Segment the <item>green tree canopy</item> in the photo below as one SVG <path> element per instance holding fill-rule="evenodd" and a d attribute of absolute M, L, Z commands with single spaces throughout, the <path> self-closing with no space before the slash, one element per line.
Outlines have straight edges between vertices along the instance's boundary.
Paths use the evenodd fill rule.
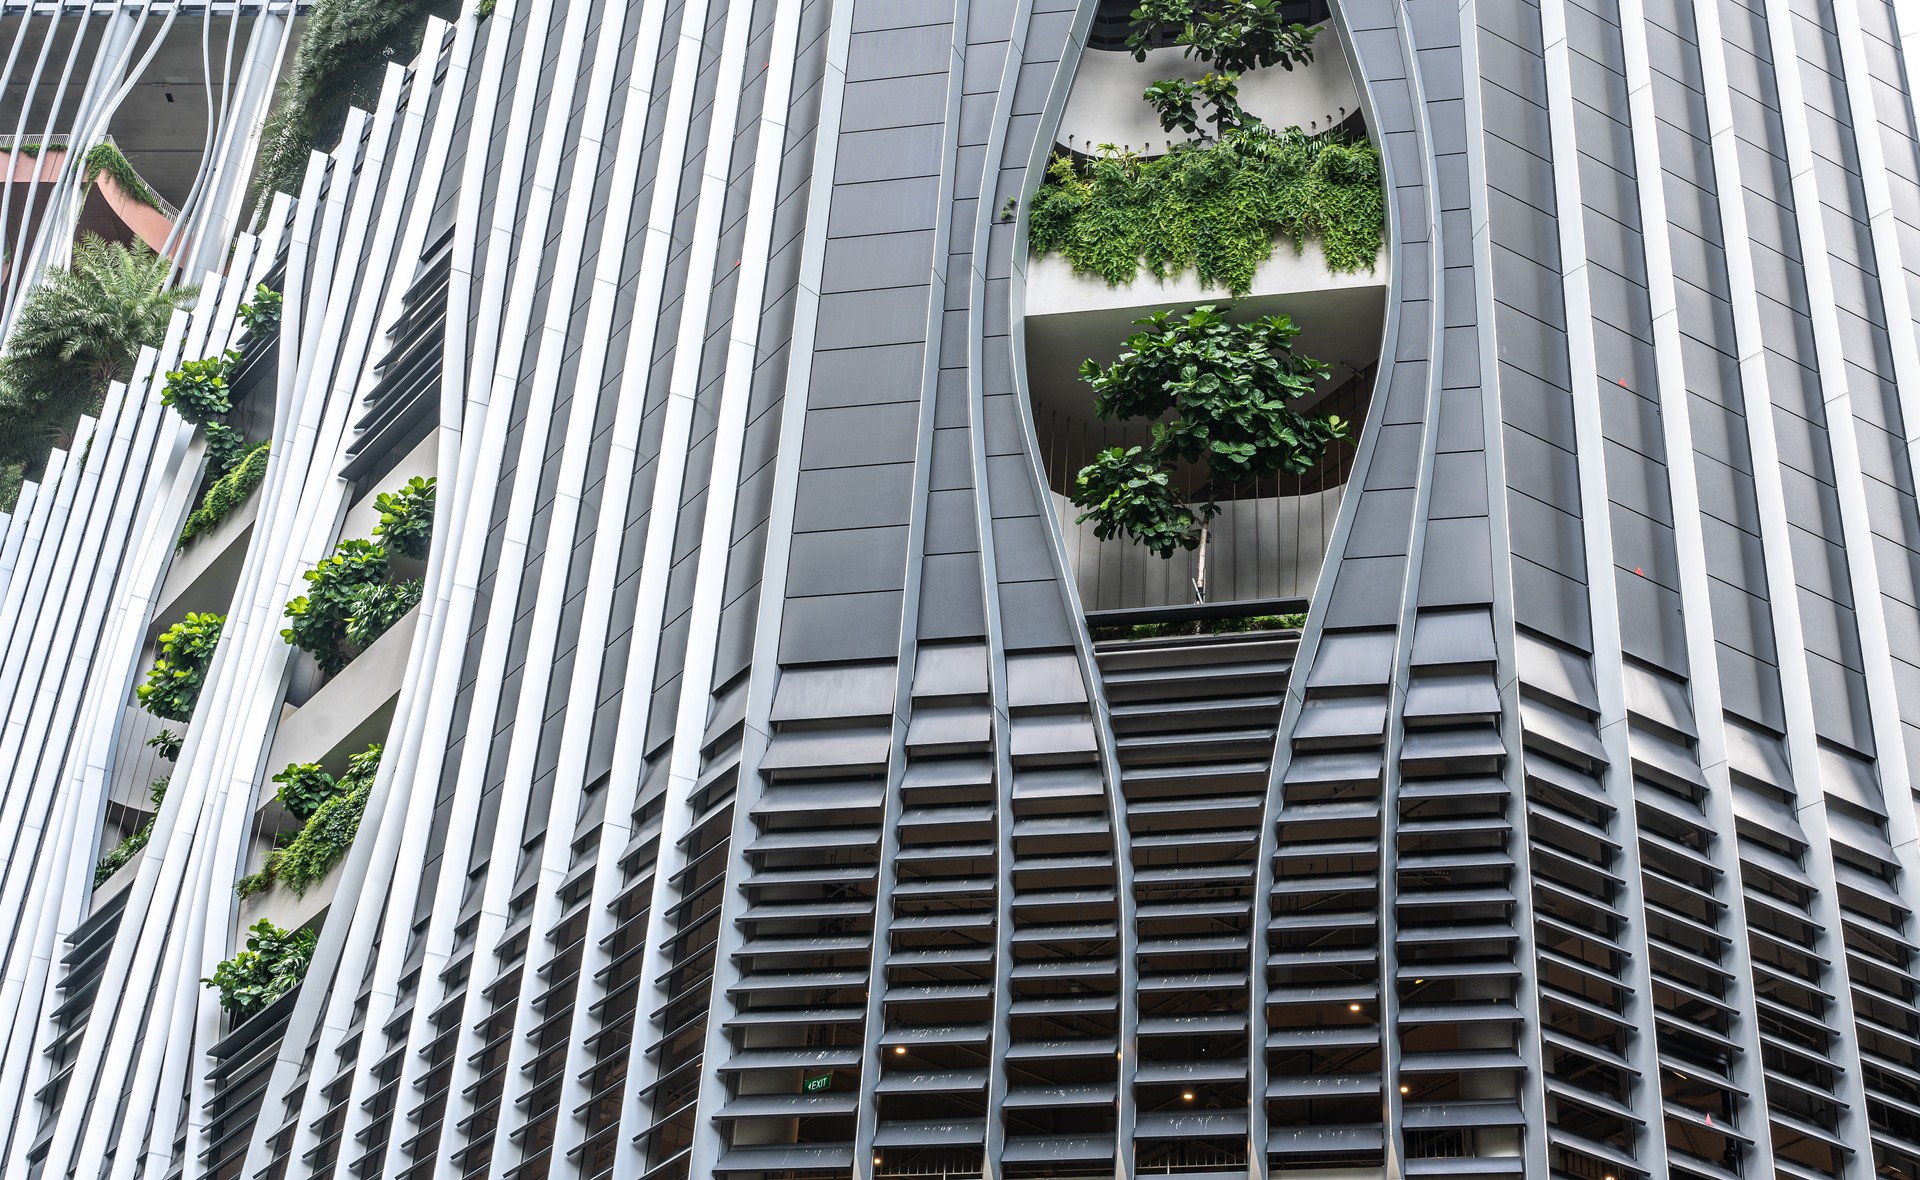
<path fill-rule="evenodd" d="M 110 381 L 128 379 L 141 347 L 161 344 L 172 311 L 193 301 L 197 287 L 166 287 L 171 263 L 139 242 L 130 247 L 88 233 L 74 248 L 71 266 L 48 268 L 39 285 L 27 294 L 0 361 L 0 466 L 20 465 L 29 476 L 38 476 L 52 447 L 68 444 L 80 416 L 97 409 Z"/>
<path fill-rule="evenodd" d="M 1267 316 L 1239 325 L 1226 319 L 1227 308 L 1204 305 L 1180 317 L 1162 310 L 1134 323 L 1144 329 L 1130 336 L 1120 357 L 1108 367 L 1086 360 L 1080 374 L 1094 391 L 1096 416 L 1109 421 L 1142 420 L 1152 423 L 1150 444 L 1107 448 L 1079 472 L 1071 499 L 1102 540 L 1125 534 L 1163 558 L 1200 544 L 1202 527 L 1218 512 L 1218 497 L 1282 471 L 1301 474 L 1313 467 L 1335 441 L 1349 438 L 1351 425 L 1333 414 L 1306 415 L 1291 405 L 1326 377 L 1327 365 L 1294 352 L 1292 341 L 1300 331 L 1287 316 Z M 1183 463 L 1203 475 L 1190 497 L 1177 491 L 1174 478 Z"/>
<path fill-rule="evenodd" d="M 1235 73 L 1277 65 L 1290 71 L 1295 64 L 1307 64 L 1313 60 L 1313 41 L 1320 30 L 1286 18 L 1281 0 L 1143 0 L 1131 15 L 1132 29 L 1127 43 L 1137 60 L 1144 61 L 1155 33 L 1168 25 L 1180 29 L 1176 37 L 1186 57 L 1213 64 L 1217 71 Z"/>

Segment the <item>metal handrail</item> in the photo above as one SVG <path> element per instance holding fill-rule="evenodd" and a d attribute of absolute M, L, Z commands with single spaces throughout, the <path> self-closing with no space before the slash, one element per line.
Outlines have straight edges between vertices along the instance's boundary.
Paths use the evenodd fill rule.
<path fill-rule="evenodd" d="M 1155 623 L 1254 617 L 1264 615 L 1302 614 L 1308 610 L 1310 602 L 1307 598 L 1256 599 L 1221 602 L 1205 602 L 1160 606 L 1113 609 L 1088 612 L 1086 618 L 1089 627 L 1115 627 Z"/>

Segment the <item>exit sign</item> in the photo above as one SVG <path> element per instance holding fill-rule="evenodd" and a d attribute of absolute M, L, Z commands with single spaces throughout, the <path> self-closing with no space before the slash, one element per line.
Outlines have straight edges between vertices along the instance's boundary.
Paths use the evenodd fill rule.
<path fill-rule="evenodd" d="M 802 1087 L 804 1093 L 814 1093 L 824 1091 L 829 1088 L 832 1077 L 831 1073 L 804 1078 Z"/>

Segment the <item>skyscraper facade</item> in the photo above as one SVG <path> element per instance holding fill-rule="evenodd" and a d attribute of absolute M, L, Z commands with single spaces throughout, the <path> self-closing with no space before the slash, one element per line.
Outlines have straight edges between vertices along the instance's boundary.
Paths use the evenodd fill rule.
<path fill-rule="evenodd" d="M 1497 1175 L 1576 1180 L 1920 1177 L 1920 520 L 1912 439 L 1920 435 L 1920 11 L 1896 0 L 1193 0 L 1191 28 L 1109 0 L 496 0 L 438 15 L 292 191 L 244 203 L 258 119 L 292 43 L 334 10 L 124 1 L 104 42 L 56 30 L 64 4 L 0 14 L 15 44 L 0 91 L 28 126 L 43 60 L 98 54 L 70 155 L 109 124 L 147 21 L 182 19 L 206 43 L 245 20 L 191 188 L 162 247 L 201 291 L 0 519 L 0 1176 L 33 1177 L 486 1177 L 1338 1180 Z M 1078 372 L 1147 352 L 1137 320 L 1206 305 L 1292 320 L 1299 352 L 1326 363 L 1300 406 L 1351 421 L 1350 437 L 1226 489 L 1190 457 L 1160 473 L 1207 524 L 1163 558 L 1088 503 L 1084 471 L 1170 432 L 1118 421 Z M 34 214 L 34 266 L 58 261 L 93 189 L 40 171 L 21 135 L 5 149 Z M 1199 50 L 1209 15 L 1309 29 L 1302 50 L 1237 72 Z M 1189 126 L 1141 92 L 1184 82 Z"/>

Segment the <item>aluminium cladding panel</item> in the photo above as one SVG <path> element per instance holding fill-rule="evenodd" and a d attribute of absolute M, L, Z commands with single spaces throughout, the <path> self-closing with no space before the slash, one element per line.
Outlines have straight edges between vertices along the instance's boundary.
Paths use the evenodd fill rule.
<path fill-rule="evenodd" d="M 973 65 L 984 56 L 976 47 L 1005 35 L 1013 37 L 1001 78 L 995 122 L 1005 130 L 989 142 L 984 166 L 993 168 L 972 200 L 956 189 L 954 228 L 958 237 L 963 217 L 972 217 L 971 235 L 985 250 L 985 258 L 975 258 L 969 288 L 982 301 L 969 308 L 968 328 L 979 336 L 983 417 L 976 470 L 985 474 L 994 574 L 998 582 L 1004 646 L 1009 650 L 1066 647 L 1078 625 L 1067 620 L 1065 586 L 1070 576 L 1059 564 L 1059 517 L 1029 448 L 1033 439 L 1023 379 L 1015 370 L 1023 359 L 1012 334 L 1014 253 L 1025 245 L 1016 225 L 998 211 L 1025 191 L 1037 132 L 1063 54 L 1078 48 L 1067 40 L 1073 12 L 1036 3 L 1026 14 L 976 3 L 970 11 L 969 90 Z"/>
<path fill-rule="evenodd" d="M 1911 430 L 1898 388 L 1898 377 L 1920 378 L 1911 335 L 1911 314 L 1890 315 L 1908 301 L 1897 234 L 1872 232 L 1873 202 L 1866 183 L 1869 168 L 1882 184 L 1888 173 L 1873 104 L 1854 109 L 1877 88 L 1861 59 L 1842 44 L 1864 38 L 1855 23 L 1879 5 L 1848 5 L 1844 11 L 1827 0 L 1795 15 L 1792 26 L 1804 105 L 1802 129 L 1814 171 L 1802 184 L 1817 193 L 1826 258 L 1823 291 L 1816 289 L 1826 319 L 1821 366 L 1830 388 L 1838 377 L 1851 410 L 1852 447 L 1843 436 L 1837 459 L 1852 451 L 1854 461 L 1840 473 L 1843 502 L 1856 512 L 1850 544 L 1863 550 L 1860 565 L 1871 570 L 1881 601 L 1858 604 L 1876 617 L 1862 620 L 1862 663 L 1913 655 L 1920 630 L 1916 617 L 1916 557 L 1920 555 L 1920 515 L 1916 514 L 1912 463 L 1906 442 Z M 1905 726 L 1920 718 L 1920 699 L 1896 691 L 1886 700 L 1884 686 L 1874 709 L 1895 709 Z M 1912 163 L 1912 140 L 1896 145 Z"/>
<path fill-rule="evenodd" d="M 1529 6 L 1477 5 L 1490 240 L 1496 280 L 1494 291 L 1498 354 L 1497 367 L 1516 621 L 1583 651 L 1593 647 L 1587 569 L 1580 521 L 1582 509 L 1563 293 L 1559 288 L 1559 196 L 1554 178 L 1554 151 L 1548 126 L 1544 50 L 1538 11 Z M 1542 286 L 1539 268 L 1556 277 Z"/>
<path fill-rule="evenodd" d="M 1320 582 L 1326 588 L 1323 625 L 1330 627 L 1391 625 L 1398 622 L 1412 545 L 1415 498 L 1430 402 L 1437 389 L 1435 233 L 1440 224 L 1429 158 L 1432 148 L 1426 117 L 1414 109 L 1417 82 L 1409 73 L 1409 59 L 1445 74 L 1449 52 L 1421 54 L 1411 48 L 1397 5 L 1371 0 L 1342 6 L 1352 64 L 1370 112 L 1371 130 L 1381 149 L 1389 196 L 1390 258 L 1389 326 L 1378 378 L 1385 395 L 1375 397 L 1354 470 L 1358 493 L 1345 498 L 1353 505 L 1349 528 L 1334 535 L 1340 551 L 1330 555 Z"/>
<path fill-rule="evenodd" d="M 690 303 L 695 309 L 712 309 L 714 296 L 728 280 L 716 284 L 711 277 L 723 273 L 718 254 L 696 255 L 698 219 L 718 217 L 721 211 L 705 209 L 702 181 L 708 175 L 728 177 L 727 192 L 741 181 L 732 171 L 743 158 L 736 149 L 729 160 L 709 160 L 725 36 L 730 22 L 751 19 L 752 5 L 713 4 L 708 12 L 694 79 L 687 154 L 682 164 L 667 269 L 665 300 L 658 325 L 647 392 L 692 399 L 692 418 L 682 454 L 663 454 L 669 479 L 677 478 L 678 495 L 664 506 L 673 512 L 672 521 L 655 523 L 673 529 L 664 603 L 661 609 L 644 751 L 651 756 L 672 736 L 687 646 L 707 476 L 713 459 L 715 411 L 711 395 L 702 399 L 700 339 L 683 321 Z M 682 393 L 670 394 L 670 385 L 693 385 Z M 691 290 L 690 283 L 701 283 L 705 290 Z M 690 382 L 682 374 L 696 374 Z"/>
<path fill-rule="evenodd" d="M 1717 206 L 1721 180 L 1713 164 L 1697 29 L 1689 4 L 1679 0 L 1651 0 L 1643 26 L 1654 91 L 1675 306 L 1710 593 L 1709 601 L 1724 708 L 1774 730 L 1784 729 L 1778 659 L 1767 602 L 1768 589 L 1747 412 L 1734 328 L 1726 237 Z"/>
<path fill-rule="evenodd" d="M 773 505 L 777 455 L 793 341 L 795 300 L 799 297 L 804 228 L 822 91 L 827 82 L 825 52 L 830 4 L 825 0 L 811 0 L 802 9 L 797 37 L 801 50 L 783 119 L 784 135 L 766 283 L 762 297 L 746 435 L 744 439 L 720 627 L 711 688 L 716 692 L 746 669 L 751 661 Z M 854 468 L 841 473 L 844 495 L 826 497 L 827 502 L 874 501 L 863 482 L 867 472 Z M 821 528 L 825 522 L 814 519 L 811 527 Z"/>
<path fill-rule="evenodd" d="M 1911 86 L 1899 52 L 1903 31 L 1893 4 L 1880 0 L 1837 15 L 1850 21 L 1842 30 L 1848 84 L 1855 103 L 1869 108 L 1858 121 L 1866 128 L 1859 133 L 1874 246 L 1881 253 L 1876 267 L 1884 287 L 1895 374 L 1896 393 L 1903 389 L 1903 418 L 1910 426 L 1916 416 L 1912 371 L 1919 351 L 1913 332 L 1920 309 L 1912 267 L 1920 264 L 1920 249 L 1911 230 L 1920 189 L 1920 133 L 1916 129 Z M 1896 543 L 1878 511 L 1874 512 L 1883 590 L 1908 608 L 1888 610 L 1889 639 L 1905 734 L 1910 781 L 1920 777 L 1920 727 L 1911 718 L 1911 711 L 1920 705 L 1920 635 L 1913 634 L 1913 620 L 1920 617 L 1920 598 L 1912 559 L 1890 548 Z M 1895 487 L 1913 488 L 1913 464 L 1909 458 L 1895 465 Z M 1896 540 L 1906 551 L 1920 547 L 1909 533 Z M 1894 431 L 1896 444 L 1911 432 Z M 1912 35 L 1910 16 L 1904 33 Z"/>
<path fill-rule="evenodd" d="M 1623 652 L 1682 677 L 1688 672 L 1680 616 L 1679 579 L 1653 345 L 1654 330 L 1637 193 L 1641 169 L 1634 157 L 1627 121 L 1624 48 L 1613 3 L 1594 4 L 1600 15 L 1575 6 L 1569 10 L 1571 80 L 1575 106 L 1575 139 L 1578 153 L 1594 372 L 1575 377 L 1598 388 L 1611 530 Z"/>
<path fill-rule="evenodd" d="M 913 510 L 911 474 L 920 427 L 933 273 L 929 251 L 939 211 L 940 157 L 948 140 L 944 100 L 953 52 L 952 7 L 862 2 L 851 5 L 843 110 L 826 219 L 825 250 L 801 441 L 780 645 L 782 664 L 896 656 L 907 568 L 906 524 Z M 859 259 L 877 248 L 895 255 L 892 265 L 868 269 Z"/>
<path fill-rule="evenodd" d="M 1733 133 L 1741 149 L 1739 175 L 1747 209 L 1749 267 L 1754 280 L 1778 459 L 1789 537 L 1815 727 L 1821 737 L 1870 754 L 1873 748 L 1840 513 L 1825 400 L 1794 185 L 1787 166 L 1787 137 L 1769 19 L 1763 10 L 1734 7 L 1722 12 L 1724 68 L 1734 117 Z"/>

